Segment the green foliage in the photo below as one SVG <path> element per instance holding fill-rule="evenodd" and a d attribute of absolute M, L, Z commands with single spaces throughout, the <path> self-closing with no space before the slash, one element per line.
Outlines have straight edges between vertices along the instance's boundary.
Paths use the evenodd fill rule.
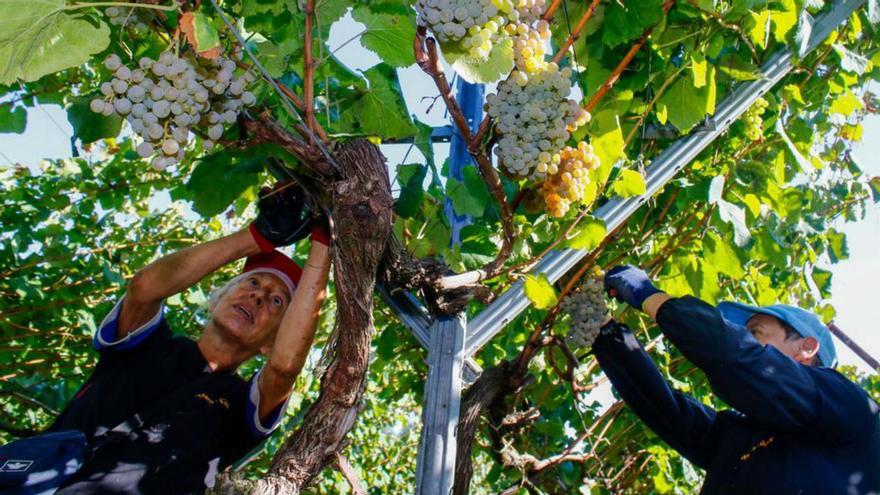
<path fill-rule="evenodd" d="M 92 55 L 105 49 L 109 43 L 110 30 L 104 22 L 67 8 L 64 0 L 43 0 L 35 2 L 18 0 L 8 0 L 0 4 L 0 60 L 4 61 L 0 70 L 0 84 L 11 84 L 17 80 L 35 81 L 46 75 L 85 63 Z"/>

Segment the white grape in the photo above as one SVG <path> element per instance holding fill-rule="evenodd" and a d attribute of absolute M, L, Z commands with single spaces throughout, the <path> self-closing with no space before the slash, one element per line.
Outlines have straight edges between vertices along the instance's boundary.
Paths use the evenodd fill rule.
<path fill-rule="evenodd" d="M 154 140 L 158 140 L 164 136 L 164 130 L 162 126 L 154 123 L 149 126 L 147 130 L 149 137 Z"/>
<path fill-rule="evenodd" d="M 146 91 L 143 87 L 139 85 L 134 86 L 130 87 L 127 93 L 127 97 L 132 101 L 136 103 L 143 101 L 146 95 Z"/>
<path fill-rule="evenodd" d="M 119 98 L 114 101 L 113 106 L 116 112 L 120 115 L 125 115 L 129 113 L 132 107 L 132 104 L 130 100 L 126 98 Z"/>
<path fill-rule="evenodd" d="M 222 125 L 217 124 L 209 127 L 207 133 L 210 139 L 215 141 L 220 139 L 223 133 L 223 129 Z"/>
<path fill-rule="evenodd" d="M 126 93 L 128 87 L 128 83 L 120 79 L 114 79 L 111 84 L 115 93 L 122 94 Z"/>
<path fill-rule="evenodd" d="M 570 132 L 588 121 L 589 114 L 568 98 L 571 88 L 570 82 L 565 76 L 571 74 L 561 70 L 553 63 L 548 63 L 543 70 L 531 73 L 515 69 L 509 79 L 499 83 L 496 94 L 487 99 L 487 112 L 495 117 L 497 122 L 501 124 L 498 129 L 502 133 L 494 152 L 504 167 L 514 176 L 539 180 L 556 172 L 559 158 L 558 152 L 570 136 Z"/>
<path fill-rule="evenodd" d="M 104 109 L 104 105 L 105 105 L 104 101 L 99 99 L 93 99 L 90 103 L 89 107 L 92 112 L 97 113 L 102 113 Z"/>
<path fill-rule="evenodd" d="M 173 155 L 177 153 L 179 149 L 179 145 L 177 141 L 170 139 L 165 139 L 162 143 L 162 149 L 165 154 L 169 155 Z"/>
<path fill-rule="evenodd" d="M 127 66 L 122 65 L 117 68 L 114 75 L 121 80 L 128 80 L 131 78 L 132 72 Z"/>
<path fill-rule="evenodd" d="M 154 150 L 153 146 L 150 142 L 144 141 L 138 145 L 136 149 L 137 153 L 140 157 L 145 158 L 152 156 L 154 154 Z"/>
<path fill-rule="evenodd" d="M 246 87 L 257 79 L 250 71 L 236 77 L 236 63 L 230 59 L 205 60 L 189 56 L 179 57 L 167 51 L 155 60 L 145 56 L 139 59 L 136 67 L 125 66 L 117 55 L 106 58 L 105 64 L 115 77 L 102 83 L 100 89 L 105 98 L 96 98 L 89 102 L 89 110 L 108 116 L 116 114 L 126 118 L 133 133 L 144 139 L 135 149 L 142 158 L 152 157 L 161 148 L 161 156 L 154 157 L 150 162 L 155 170 L 163 170 L 186 158 L 186 148 L 189 142 L 191 127 L 204 123 L 208 137 L 202 141 L 202 148 L 209 149 L 223 136 L 226 125 L 235 123 L 242 107 L 255 104 L 257 99 Z M 129 9 L 119 8 L 121 12 Z"/>
<path fill-rule="evenodd" d="M 576 291 L 569 294 L 563 301 L 561 305 L 562 310 L 569 316 L 569 331 L 566 337 L 566 341 L 570 346 L 578 348 L 587 348 L 592 346 L 602 326 L 608 318 L 608 310 L 603 287 L 602 273 L 597 269 L 593 269 L 592 273 L 583 281 Z"/>
<path fill-rule="evenodd" d="M 107 69 L 113 71 L 117 70 L 121 64 L 121 60 L 119 56 L 115 54 L 111 54 L 105 59 L 104 64 Z"/>

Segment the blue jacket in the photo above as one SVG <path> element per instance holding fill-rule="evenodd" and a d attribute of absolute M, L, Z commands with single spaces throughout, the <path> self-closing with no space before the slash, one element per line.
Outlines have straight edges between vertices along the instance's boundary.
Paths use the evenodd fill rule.
<path fill-rule="evenodd" d="M 734 409 L 717 411 L 670 387 L 640 343 L 624 325 L 610 323 L 592 346 L 600 365 L 625 402 L 661 438 L 706 473 L 702 494 L 776 494 L 866 495 L 880 492 L 880 408 L 861 388 L 833 369 L 803 366 L 772 347 L 760 345 L 744 327 L 727 322 L 714 307 L 692 297 L 669 300 L 661 306 L 657 318 L 661 330 L 689 361 L 704 371 L 714 392 Z"/>

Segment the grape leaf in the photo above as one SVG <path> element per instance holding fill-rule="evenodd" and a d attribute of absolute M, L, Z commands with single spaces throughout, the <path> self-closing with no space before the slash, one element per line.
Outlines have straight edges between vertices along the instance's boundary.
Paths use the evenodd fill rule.
<path fill-rule="evenodd" d="M 0 40 L 0 60 L 4 61 L 0 66 L 0 84 L 11 84 L 18 80 L 27 81 L 34 81 L 46 75 L 85 63 L 94 54 L 103 50 L 108 46 L 110 30 L 103 21 L 88 20 L 83 17 L 67 14 L 58 10 L 41 18 L 25 29 L 13 25 L 16 35 L 4 34 Z M 9 16 L 21 20 L 21 15 L 11 9 L 19 2 L 0 2 L 0 19 Z"/>
<path fill-rule="evenodd" d="M 395 205 L 395 210 L 401 217 L 410 218 L 414 216 L 418 211 L 424 194 L 423 183 L 427 173 L 427 167 L 417 164 L 407 164 L 398 167 L 398 181 L 401 186 L 401 190 Z"/>
<path fill-rule="evenodd" d="M 770 32 L 771 22 L 771 12 L 768 10 L 757 12 L 750 12 L 749 17 L 746 23 L 747 29 L 747 34 L 750 40 L 757 46 L 762 48 L 766 48 Z"/>
<path fill-rule="evenodd" d="M 864 74 L 868 69 L 871 64 L 869 60 L 865 57 L 848 49 L 843 45 L 839 43 L 834 43 L 832 46 L 834 50 L 840 58 L 840 65 L 843 70 L 860 75 Z"/>
<path fill-rule="evenodd" d="M 457 44 L 449 43 L 443 44 L 441 48 L 444 57 L 462 78 L 471 83 L 489 83 L 497 81 L 508 74 L 513 69 L 514 61 L 512 39 L 506 36 L 497 39 L 486 59 L 477 59 L 471 56 L 466 52 L 461 50 Z"/>
<path fill-rule="evenodd" d="M 603 110 L 594 116 L 593 121 L 591 143 L 600 162 L 599 166 L 596 170 L 596 178 L 598 182 L 604 183 L 616 163 L 626 157 L 624 149 L 624 140 L 617 113 L 612 110 Z"/>
<path fill-rule="evenodd" d="M 641 36 L 645 30 L 661 21 L 663 17 L 662 0 L 640 0 L 636 2 L 627 2 L 623 5 L 617 2 L 612 2 L 606 7 L 602 35 L 602 43 L 612 47 L 633 40 Z"/>
<path fill-rule="evenodd" d="M 835 99 L 831 104 L 829 109 L 831 113 L 836 113 L 845 116 L 849 116 L 855 111 L 863 108 L 862 102 L 851 91 L 847 90 L 847 91 Z"/>
<path fill-rule="evenodd" d="M 685 132 L 698 123 L 708 114 L 713 114 L 715 109 L 716 92 L 715 71 L 714 66 L 708 66 L 707 77 L 705 86 L 696 89 L 692 71 L 685 72 L 659 100 L 667 109 L 669 122 L 681 131 Z"/>
<path fill-rule="evenodd" d="M 718 271 L 735 279 L 741 278 L 745 275 L 742 262 L 739 258 L 735 249 L 731 246 L 722 238 L 712 231 L 708 231 L 706 236 L 703 239 L 703 261 L 711 265 Z"/>
<path fill-rule="evenodd" d="M 4 103 L 0 105 L 0 133 L 13 133 L 20 134 L 25 131 L 27 120 L 27 110 L 23 107 L 19 107 L 13 108 L 13 103 Z"/>
<path fill-rule="evenodd" d="M 624 169 L 620 174 L 612 186 L 612 191 L 617 195 L 625 198 L 645 194 L 646 190 L 646 183 L 644 178 L 637 170 Z"/>
<path fill-rule="evenodd" d="M 570 248 L 577 249 L 591 250 L 599 246 L 604 239 L 607 233 L 607 229 L 604 221 L 592 216 L 587 216 L 578 224 L 573 235 L 566 240 L 565 245 Z"/>
<path fill-rule="evenodd" d="M 366 135 L 372 135 L 387 139 L 401 138 L 414 135 L 417 130 L 407 111 L 396 72 L 394 68 L 384 63 L 380 63 L 364 72 L 369 84 L 369 88 L 360 90 L 360 94 L 355 102 L 340 114 L 340 126 L 343 131 Z"/>
<path fill-rule="evenodd" d="M 451 201 L 456 212 L 461 215 L 468 215 L 476 217 L 482 216 L 486 207 L 489 202 L 489 194 L 483 181 L 474 166 L 467 166 L 462 169 L 463 181 L 459 181 L 453 177 L 450 177 L 447 182 L 447 195 Z"/>
<path fill-rule="evenodd" d="M 248 150 L 245 156 L 232 156 L 227 152 L 223 151 L 214 153 L 203 158 L 198 162 L 184 188 L 181 192 L 184 196 L 193 201 L 194 210 L 205 217 L 209 217 L 221 213 L 248 188 L 257 184 L 260 177 L 259 173 L 266 159 L 259 146 Z"/>
<path fill-rule="evenodd" d="M 122 119 L 116 114 L 109 116 L 105 116 L 91 111 L 89 107 L 89 103 L 92 98 L 99 97 L 99 93 L 89 95 L 74 99 L 67 108 L 67 118 L 73 128 L 74 135 L 79 138 L 82 144 L 88 144 L 102 139 L 115 137 L 119 134 L 122 124 Z"/>
<path fill-rule="evenodd" d="M 415 37 L 415 21 L 412 9 L 408 8 L 374 10 L 372 6 L 362 5 L 351 10 L 353 18 L 367 26 L 360 39 L 364 47 L 375 53 L 387 64 L 394 67 L 405 67 L 415 63 L 414 54 L 412 48 L 412 41 Z"/>
<path fill-rule="evenodd" d="M 526 296 L 533 304 L 538 309 L 544 309 L 554 306 L 557 302 L 557 296 L 556 291 L 545 274 L 542 273 L 537 276 L 531 275 L 526 275 L 524 285 L 524 292 Z"/>

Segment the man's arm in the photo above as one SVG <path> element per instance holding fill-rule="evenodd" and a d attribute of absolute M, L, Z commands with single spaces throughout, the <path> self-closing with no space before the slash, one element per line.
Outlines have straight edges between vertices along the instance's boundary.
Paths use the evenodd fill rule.
<path fill-rule="evenodd" d="M 266 364 L 260 374 L 258 386 L 260 391 L 259 415 L 262 420 L 269 418 L 276 408 L 286 401 L 297 378 L 303 367 L 312 344 L 317 326 L 320 309 L 324 298 L 329 270 L 329 250 L 328 246 L 313 239 L 308 258 L 299 283 L 281 322 Z"/>
<path fill-rule="evenodd" d="M 138 271 L 129 283 L 119 316 L 116 339 L 121 339 L 154 317 L 164 299 L 187 289 L 215 270 L 228 263 L 260 252 L 260 248 L 249 230 L 245 229 L 225 237 L 187 248 L 165 256 L 151 263 Z"/>
<path fill-rule="evenodd" d="M 593 345 L 593 350 L 602 369 L 622 398 L 643 422 L 662 439 L 696 465 L 705 468 L 709 465 L 714 449 L 711 433 L 715 420 L 715 411 L 690 397 L 671 388 L 667 383 L 648 354 L 629 329 L 623 325 L 613 322 L 605 326 Z"/>
<path fill-rule="evenodd" d="M 273 189 L 263 187 L 258 204 L 258 215 L 249 227 L 228 236 L 191 247 L 160 258 L 137 272 L 130 282 L 119 314 L 116 333 L 117 340 L 123 338 L 156 316 L 164 299 L 189 288 L 206 276 L 227 263 L 262 252 L 270 251 L 279 246 L 287 246 L 307 236 L 311 222 L 302 189 L 294 183 L 277 183 Z"/>
<path fill-rule="evenodd" d="M 606 286 L 626 296 L 626 302 L 645 311 L 658 323 L 664 334 L 690 361 L 705 373 L 715 393 L 731 406 L 755 420 L 787 431 L 806 431 L 832 441 L 848 440 L 869 428 L 873 418 L 866 395 L 854 384 L 834 371 L 801 365 L 772 346 L 763 346 L 744 327 L 727 322 L 716 308 L 694 297 L 672 298 L 652 287 L 644 299 L 632 296 L 639 293 L 647 294 L 643 286 L 650 283 L 643 271 L 630 267 L 606 278 Z"/>

